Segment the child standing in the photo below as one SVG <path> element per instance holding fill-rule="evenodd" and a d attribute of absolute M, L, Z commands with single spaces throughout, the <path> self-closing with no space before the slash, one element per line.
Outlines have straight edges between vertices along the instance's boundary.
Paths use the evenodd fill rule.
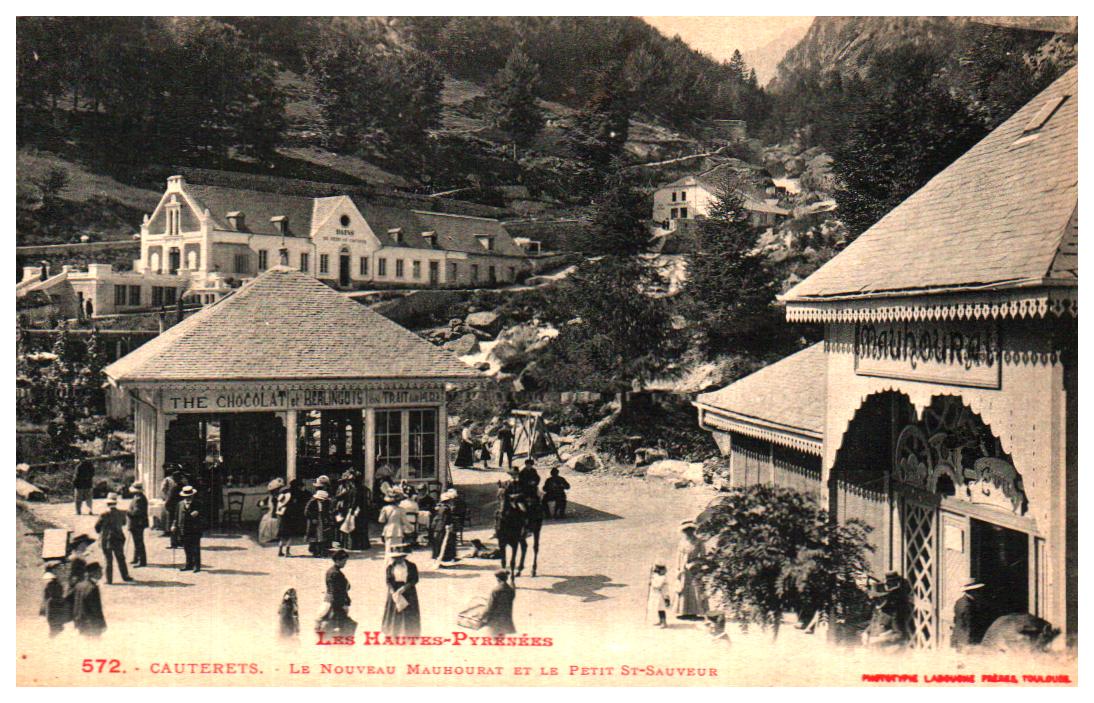
<path fill-rule="evenodd" d="M 662 629 L 667 628 L 666 613 L 670 600 L 666 566 L 659 563 L 653 566 L 651 570 L 647 607 L 647 616 L 650 623 Z"/>
<path fill-rule="evenodd" d="M 297 595 L 294 588 L 289 588 L 285 593 L 279 608 L 279 630 L 281 639 L 293 639 L 297 638 L 299 631 L 299 623 L 297 599 Z"/>

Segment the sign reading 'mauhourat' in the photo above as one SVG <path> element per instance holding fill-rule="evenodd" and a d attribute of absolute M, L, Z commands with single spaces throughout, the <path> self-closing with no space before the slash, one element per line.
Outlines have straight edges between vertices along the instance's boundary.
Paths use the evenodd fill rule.
<path fill-rule="evenodd" d="M 162 410 L 168 413 L 270 411 L 378 407 L 405 405 L 423 405 L 439 404 L 444 401 L 444 391 L 440 389 L 379 389 L 350 385 L 335 385 L 306 388 L 256 384 L 252 387 L 189 389 L 182 391 L 164 391 Z"/>
<path fill-rule="evenodd" d="M 855 367 L 856 374 L 975 387 L 999 388 L 1000 383 L 1001 349 L 997 325 L 986 321 L 962 322 L 899 322 L 857 325 L 855 335 Z"/>

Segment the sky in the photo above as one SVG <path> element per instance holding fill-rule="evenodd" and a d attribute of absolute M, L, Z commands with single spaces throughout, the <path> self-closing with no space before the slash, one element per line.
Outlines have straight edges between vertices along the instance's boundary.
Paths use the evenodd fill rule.
<path fill-rule="evenodd" d="M 643 19 L 669 38 L 678 35 L 692 47 L 709 55 L 718 61 L 731 59 L 734 49 L 739 49 L 744 54 L 754 53 L 780 38 L 785 32 L 793 35 L 785 50 L 804 34 L 814 17 L 782 16 L 756 17 L 685 17 L 643 17 Z"/>

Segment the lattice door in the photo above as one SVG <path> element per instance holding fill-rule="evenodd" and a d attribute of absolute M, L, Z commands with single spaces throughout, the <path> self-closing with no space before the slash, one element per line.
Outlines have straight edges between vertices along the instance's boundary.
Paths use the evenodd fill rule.
<path fill-rule="evenodd" d="M 937 536 L 936 532 L 937 510 L 935 506 L 921 504 L 906 498 L 904 502 L 903 530 L 904 540 L 904 574 L 911 587 L 911 611 L 909 617 L 909 628 L 912 646 L 919 648 L 934 648 L 937 638 L 937 625 L 935 604 L 937 588 L 936 566 L 937 554 Z"/>

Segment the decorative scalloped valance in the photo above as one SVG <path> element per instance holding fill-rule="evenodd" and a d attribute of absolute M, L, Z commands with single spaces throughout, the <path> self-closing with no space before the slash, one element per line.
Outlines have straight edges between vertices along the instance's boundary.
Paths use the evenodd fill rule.
<path fill-rule="evenodd" d="M 822 439 L 799 434 L 793 432 L 746 421 L 727 417 L 707 408 L 703 408 L 702 419 L 702 425 L 708 429 L 735 432 L 818 456 L 823 456 L 823 443 Z"/>
<path fill-rule="evenodd" d="M 1052 315 L 1060 317 L 1067 315 L 1078 317 L 1078 291 L 1076 287 L 1047 289 L 1000 291 L 937 295 L 921 295 L 904 298 L 865 298 L 824 301 L 787 302 L 787 319 L 792 322 L 827 323 L 847 323 L 904 320 L 1006 319 L 1037 318 Z"/>

